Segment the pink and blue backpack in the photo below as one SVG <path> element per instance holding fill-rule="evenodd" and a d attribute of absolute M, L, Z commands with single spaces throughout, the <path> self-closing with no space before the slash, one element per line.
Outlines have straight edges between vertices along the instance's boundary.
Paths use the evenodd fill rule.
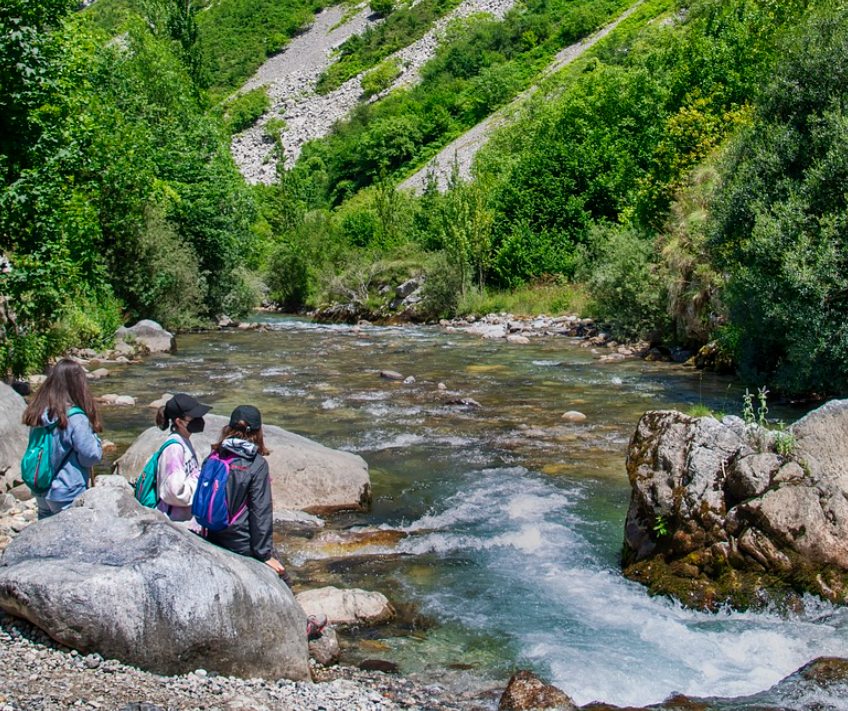
<path fill-rule="evenodd" d="M 214 452 L 203 463 L 199 476 L 197 488 L 192 503 L 192 513 L 197 522 L 207 531 L 218 532 L 225 530 L 243 513 L 247 506 L 247 502 L 230 518 L 226 492 L 231 465 L 237 456 L 222 457 L 218 452 Z"/>

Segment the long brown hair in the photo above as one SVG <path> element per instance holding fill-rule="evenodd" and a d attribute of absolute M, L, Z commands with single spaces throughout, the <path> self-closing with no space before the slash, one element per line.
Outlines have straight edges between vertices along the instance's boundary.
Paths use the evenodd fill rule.
<path fill-rule="evenodd" d="M 42 426 L 41 418 L 46 409 L 49 418 L 57 418 L 59 427 L 64 430 L 68 425 L 68 410 L 70 406 L 77 406 L 85 412 L 95 432 L 102 432 L 102 425 L 98 409 L 89 389 L 84 368 L 71 359 L 61 359 L 52 369 L 23 414 L 22 423 L 31 427 Z"/>
<path fill-rule="evenodd" d="M 256 445 L 259 455 L 266 456 L 271 453 L 267 448 L 264 441 L 263 428 L 248 431 L 249 428 L 246 422 L 239 422 L 237 426 L 226 425 L 222 430 L 219 439 L 212 447 L 213 451 L 217 452 L 224 441 L 229 438 L 234 437 L 248 441 Z"/>

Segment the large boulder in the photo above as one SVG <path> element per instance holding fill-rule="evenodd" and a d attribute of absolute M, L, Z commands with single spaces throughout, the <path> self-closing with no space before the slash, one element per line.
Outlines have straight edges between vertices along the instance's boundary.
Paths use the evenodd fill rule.
<path fill-rule="evenodd" d="M 331 449 L 276 426 L 265 424 L 263 428 L 266 445 L 271 452 L 267 457 L 272 481 L 274 507 L 278 512 L 288 509 L 305 511 L 319 515 L 341 510 L 367 510 L 371 503 L 371 488 L 368 466 L 362 458 L 356 455 Z M 128 479 L 136 479 L 149 459 L 167 438 L 168 433 L 153 427 L 145 431 L 116 463 L 116 471 Z M 221 429 L 228 424 L 228 418 L 210 414 L 205 417 L 206 427 L 205 432 L 191 436 L 197 455 L 202 459 L 211 451 L 211 445 L 218 440 Z"/>
<path fill-rule="evenodd" d="M 27 527 L 6 549 L 0 559 L 0 609 L 28 620 L 61 643 L 85 653 L 98 653 L 150 671 L 167 674 L 185 673 L 199 668 L 234 676 L 308 680 L 306 617 L 289 590 L 267 565 L 214 546 L 174 524 L 159 512 L 141 507 L 129 492 L 116 487 L 92 488 L 65 512 Z"/>
<path fill-rule="evenodd" d="M 694 418 L 677 412 L 649 412 L 641 418 L 630 444 L 627 465 L 632 491 L 625 529 L 624 566 L 627 575 L 648 585 L 654 592 L 673 595 L 694 606 L 712 608 L 725 602 L 743 608 L 794 593 L 813 592 L 835 602 L 845 602 L 848 585 L 848 400 L 830 402 L 795 423 L 786 434 L 771 432 L 753 425 L 746 426 L 737 418 L 726 418 L 721 422 L 709 417 Z"/>
<path fill-rule="evenodd" d="M 22 416 L 27 404 L 22 397 L 10 387 L 4 383 L 0 382 L 0 494 L 22 482 L 20 478 L 20 466 L 28 441 L 29 429 L 22 424 Z"/>
<path fill-rule="evenodd" d="M 145 319 L 130 327 L 121 327 L 115 332 L 116 344 L 115 349 L 120 352 L 145 354 L 168 353 L 176 352 L 176 341 L 174 335 L 166 330 L 158 323 L 149 319 Z"/>

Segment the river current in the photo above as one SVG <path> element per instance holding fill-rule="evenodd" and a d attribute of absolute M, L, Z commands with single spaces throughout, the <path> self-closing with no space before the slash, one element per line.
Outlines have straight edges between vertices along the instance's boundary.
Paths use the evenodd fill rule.
<path fill-rule="evenodd" d="M 630 361 L 600 363 L 598 354 L 566 338 L 539 339 L 523 347 L 440 329 L 322 326 L 296 319 L 265 317 L 272 330 L 262 333 L 232 331 L 181 336 L 178 354 L 114 368 L 110 377 L 93 385 L 97 395 L 112 392 L 137 396 L 140 407 L 105 409 L 106 435 L 124 449 L 154 418 L 145 405 L 167 392 L 188 391 L 224 415 L 241 402 L 257 404 L 266 420 L 333 447 L 359 453 L 370 464 L 375 506 L 368 514 L 342 514 L 327 522 L 331 531 L 366 533 L 355 540 L 291 535 L 282 540 L 298 581 L 381 590 L 399 607 L 399 623 L 364 633 L 344 650 L 348 662 L 373 656 L 398 662 L 402 671 L 450 675 L 459 684 L 484 678 L 503 679 L 518 668 L 531 668 L 560 687 L 580 705 L 596 700 L 621 705 L 656 704 L 671 695 L 734 697 L 762 692 L 816 656 L 848 656 L 848 611 L 810 600 L 802 614 L 691 612 L 668 600 L 648 597 L 644 588 L 621 577 L 619 561 L 629 490 L 624 464 L 627 443 L 641 414 L 648 409 L 685 408 L 699 403 L 731 414 L 740 411 L 742 393 L 730 380 L 673 365 Z M 378 377 L 385 368 L 416 379 L 405 385 Z M 570 409 L 586 414 L 585 423 L 566 423 L 560 416 Z M 848 707 L 830 699 L 824 707 Z"/>

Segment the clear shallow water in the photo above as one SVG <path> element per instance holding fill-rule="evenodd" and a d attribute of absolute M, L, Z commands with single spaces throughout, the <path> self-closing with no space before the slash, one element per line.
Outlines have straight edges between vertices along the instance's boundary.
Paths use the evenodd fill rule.
<path fill-rule="evenodd" d="M 332 529 L 399 533 L 349 545 L 342 560 L 339 547 L 295 536 L 285 542 L 302 581 L 379 589 L 401 605 L 405 624 L 373 632 L 348 650 L 349 657 L 378 656 L 398 661 L 406 672 L 454 667 L 501 678 L 517 668 L 532 668 L 552 680 L 581 704 L 595 700 L 636 705 L 655 703 L 676 692 L 697 696 L 739 696 L 763 691 L 816 656 L 848 656 L 848 612 L 810 603 L 805 615 L 788 618 L 775 614 L 704 614 L 685 610 L 667 600 L 649 598 L 641 587 L 621 578 L 618 564 L 629 491 L 623 462 L 628 439 L 643 411 L 701 403 L 729 412 L 738 411 L 741 393 L 729 380 L 673 366 L 640 362 L 598 363 L 598 355 L 561 338 L 519 347 L 431 329 L 351 328 L 273 318 L 274 332 L 183 335 L 178 355 L 116 370 L 109 379 L 95 383 L 96 391 L 135 395 L 143 406 L 167 391 L 187 390 L 213 404 L 215 413 L 226 414 L 240 402 L 254 402 L 267 420 L 331 446 L 359 453 L 371 466 L 375 508 L 368 515 L 343 514 L 331 522 Z M 152 409 L 107 409 L 108 436 L 124 447 L 152 420 Z M 381 368 L 416 377 L 411 386 L 378 378 Z M 574 408 L 588 415 L 585 424 L 564 424 L 559 415 Z M 449 404 L 459 398 L 475 398 L 483 408 Z M 786 420 L 802 413 L 784 412 Z"/>

